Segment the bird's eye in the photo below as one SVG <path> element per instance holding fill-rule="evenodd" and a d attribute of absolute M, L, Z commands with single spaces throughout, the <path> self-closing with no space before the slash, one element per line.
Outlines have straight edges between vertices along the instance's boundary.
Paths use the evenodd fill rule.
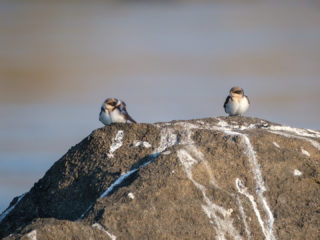
<path fill-rule="evenodd" d="M 242 94 L 242 91 L 240 90 L 235 91 L 234 93 L 238 94 Z"/>

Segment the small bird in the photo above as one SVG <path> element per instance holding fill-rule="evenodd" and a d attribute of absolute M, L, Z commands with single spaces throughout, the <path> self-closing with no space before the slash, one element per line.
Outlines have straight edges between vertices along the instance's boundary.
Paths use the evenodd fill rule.
<path fill-rule="evenodd" d="M 249 109 L 250 103 L 249 99 L 244 93 L 243 89 L 239 87 L 232 87 L 229 93 L 229 95 L 226 99 L 224 105 L 225 112 L 229 114 L 229 116 L 234 116 L 241 115 Z"/>
<path fill-rule="evenodd" d="M 107 98 L 103 103 L 101 107 L 101 110 L 99 115 L 99 119 L 102 123 L 106 125 L 110 125 L 112 123 L 125 123 L 128 121 L 132 121 L 130 122 L 136 123 L 136 121 L 131 118 L 126 109 L 126 103 L 122 101 L 115 98 Z"/>

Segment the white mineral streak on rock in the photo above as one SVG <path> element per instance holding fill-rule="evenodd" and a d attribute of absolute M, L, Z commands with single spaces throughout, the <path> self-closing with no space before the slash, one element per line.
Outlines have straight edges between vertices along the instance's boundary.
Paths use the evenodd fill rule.
<path fill-rule="evenodd" d="M 92 204 L 86 209 L 87 210 L 83 212 L 79 219 L 76 220 L 79 221 L 82 219 L 83 219 L 84 216 L 90 211 L 93 206 L 93 204 Z"/>
<path fill-rule="evenodd" d="M 238 130 L 242 131 L 245 130 L 251 130 L 256 128 L 258 127 L 254 124 L 247 125 L 245 124 L 240 126 L 238 125 L 230 125 L 226 122 L 220 119 L 217 119 L 220 121 L 217 123 L 217 127 L 219 127 L 225 131 Z"/>
<path fill-rule="evenodd" d="M 134 173 L 137 171 L 138 171 L 139 168 L 136 168 L 132 170 L 124 174 L 123 174 L 112 183 L 108 188 L 100 197 L 101 198 L 103 198 L 107 196 L 113 191 L 115 187 L 119 186 L 120 184 Z"/>
<path fill-rule="evenodd" d="M 91 226 L 94 228 L 96 228 L 106 233 L 111 240 L 116 240 L 116 236 L 108 232 L 102 225 L 98 223 L 95 223 Z"/>
<path fill-rule="evenodd" d="M 243 135 L 247 149 L 246 154 L 248 155 L 249 161 L 253 171 L 257 186 L 256 193 L 259 199 L 262 203 L 266 213 L 267 213 L 268 219 L 266 223 L 267 227 L 265 236 L 267 240 L 271 240 L 275 238 L 273 234 L 273 230 L 274 218 L 270 208 L 265 197 L 263 195 L 266 190 L 262 176 L 260 168 L 260 166 L 257 160 L 255 151 L 254 151 L 249 139 L 246 135 Z"/>
<path fill-rule="evenodd" d="M 18 203 L 22 200 L 26 193 L 25 193 L 21 195 L 18 199 L 15 204 L 3 212 L 0 216 L 0 224 L 6 216 L 15 208 Z"/>
<path fill-rule="evenodd" d="M 113 158 L 114 157 L 113 153 L 122 146 L 123 142 L 122 142 L 124 134 L 124 131 L 123 130 L 119 130 L 116 135 L 113 141 L 112 142 L 112 143 L 108 152 L 107 155 L 109 158 Z"/>
<path fill-rule="evenodd" d="M 142 141 L 136 140 L 134 140 L 133 145 L 134 147 L 138 147 L 142 145 Z"/>
<path fill-rule="evenodd" d="M 148 142 L 144 141 L 143 144 L 143 145 L 145 148 L 149 148 L 153 146 Z"/>
<path fill-rule="evenodd" d="M 171 151 L 166 151 L 162 152 L 162 155 L 170 155 L 171 153 Z"/>
<path fill-rule="evenodd" d="M 255 151 L 254 151 L 249 139 L 245 134 L 240 135 L 242 136 L 246 147 L 245 152 L 245 153 L 248 157 L 251 168 L 254 174 L 254 177 L 256 181 L 257 189 L 256 189 L 258 193 L 261 192 L 265 192 L 266 190 L 262 176 L 261 169 L 260 171 L 260 166 L 257 160 Z"/>
<path fill-rule="evenodd" d="M 295 169 L 293 172 L 293 175 L 296 176 L 301 176 L 302 174 L 299 170 Z"/>
<path fill-rule="evenodd" d="M 135 140 L 133 144 L 135 146 L 133 147 L 138 147 L 142 145 L 143 147 L 148 148 L 152 147 L 152 146 L 149 142 L 145 141 L 141 141 Z"/>
<path fill-rule="evenodd" d="M 212 202 L 206 194 L 206 187 L 194 180 L 192 174 L 192 167 L 204 159 L 198 159 L 198 160 L 194 158 L 192 153 L 198 152 L 196 155 L 202 155 L 198 151 L 195 146 L 190 145 L 185 147 L 185 149 L 178 150 L 177 154 L 180 161 L 183 166 L 189 180 L 201 191 L 205 204 L 202 205 L 202 208 L 208 218 L 214 222 L 214 227 L 217 235 L 217 239 L 226 239 L 226 236 L 232 236 L 235 240 L 242 239 L 238 231 L 233 227 L 233 220 L 229 216 L 230 212 L 222 207 Z"/>
<path fill-rule="evenodd" d="M 169 148 L 173 146 L 178 143 L 177 140 L 177 134 L 175 134 L 173 129 L 166 127 L 165 127 L 161 129 L 160 134 L 161 139 L 160 140 L 159 146 L 157 147 L 152 155 L 157 156 L 158 156 L 163 152 L 164 152 Z"/>
<path fill-rule="evenodd" d="M 206 193 L 207 190 L 205 186 L 193 179 L 192 170 L 193 166 L 200 163 L 205 163 L 210 179 L 212 176 L 212 172 L 202 154 L 196 147 L 191 137 L 192 133 L 192 129 L 199 128 L 199 127 L 193 124 L 185 123 L 179 123 L 178 125 L 182 126 L 183 130 L 180 132 L 181 136 L 180 144 L 185 145 L 184 149 L 178 150 L 177 154 L 180 161 L 183 166 L 188 178 L 195 186 L 195 187 L 201 191 L 205 204 L 202 205 L 202 209 L 210 220 L 210 223 L 212 223 L 217 234 L 216 239 L 220 239 L 223 240 L 227 239 L 227 236 L 230 236 L 234 239 L 238 240 L 242 239 L 239 233 L 233 225 L 233 220 L 229 217 L 233 211 L 231 208 L 227 210 L 220 206 L 212 202 L 209 198 Z M 210 180 L 210 182 L 215 182 L 214 180 Z"/>
<path fill-rule="evenodd" d="M 232 215 L 233 211 L 233 209 L 231 208 L 227 210 L 227 216 L 230 217 Z"/>
<path fill-rule="evenodd" d="M 268 127 L 268 129 L 272 131 L 282 131 L 296 135 L 306 137 L 320 138 L 320 132 L 308 129 L 303 129 L 295 128 L 287 126 L 272 126 L 274 125 Z"/>
<path fill-rule="evenodd" d="M 136 172 L 141 168 L 147 165 L 163 152 L 177 143 L 177 135 L 173 133 L 173 130 L 168 128 L 162 128 L 160 132 L 161 139 L 158 147 L 150 157 L 150 160 L 144 163 L 136 168 L 131 170 L 128 172 L 123 174 L 111 184 L 108 188 L 100 197 L 101 198 L 108 196 L 114 189 L 116 187 L 122 184 L 122 182 L 126 180 L 129 177 Z M 122 141 L 122 136 L 121 139 Z"/>
<path fill-rule="evenodd" d="M 310 142 L 313 146 L 319 150 L 320 150 L 320 143 L 312 138 L 320 138 L 320 132 L 308 129 L 303 129 L 295 128 L 287 126 L 268 126 L 267 130 L 272 133 L 290 138 L 294 138 L 299 139 Z"/>
<path fill-rule="evenodd" d="M 34 230 L 32 231 L 27 234 L 26 233 L 26 237 L 27 237 L 31 240 L 37 240 L 37 232 L 38 231 Z"/>
<path fill-rule="evenodd" d="M 320 131 L 317 131 L 309 129 L 303 129 L 295 128 L 287 126 L 280 126 L 270 125 L 266 123 L 262 126 L 262 127 L 272 133 L 280 135 L 291 138 L 295 138 L 303 140 L 310 142 L 313 146 L 319 150 L 320 150 L 320 143 L 311 138 L 320 138 Z M 220 119 L 218 119 L 219 121 L 217 125 L 217 126 L 225 131 L 229 132 L 235 130 L 235 131 L 240 130 L 249 130 L 257 128 L 257 125 L 253 124 L 247 125 L 238 126 L 240 125 L 230 125 L 226 122 Z"/>
<path fill-rule="evenodd" d="M 302 148 L 301 147 L 302 154 L 306 155 L 306 156 L 310 157 L 310 153 L 304 149 Z"/>
<path fill-rule="evenodd" d="M 274 131 L 270 130 L 268 131 L 274 134 L 283 136 L 289 138 L 294 138 L 303 140 L 311 143 L 316 149 L 320 150 L 320 143 L 312 139 L 310 139 L 306 137 L 292 134 L 283 132 L 281 131 Z"/>
<path fill-rule="evenodd" d="M 247 218 L 244 211 L 241 199 L 237 196 L 236 198 L 237 202 L 237 206 L 238 206 L 241 217 L 244 225 L 247 237 L 248 240 L 252 239 L 251 236 L 251 234 L 247 221 L 246 217 Z"/>
<path fill-rule="evenodd" d="M 268 228 L 268 227 L 266 228 L 265 224 L 258 209 L 257 203 L 256 203 L 253 195 L 249 194 L 247 189 L 244 185 L 241 180 L 237 178 L 235 184 L 236 182 L 236 187 L 239 193 L 240 193 L 248 198 L 251 203 L 251 204 L 256 215 L 259 223 L 261 227 L 263 233 L 265 237 L 265 239 L 269 240 L 270 239 L 275 239 L 275 238 Z"/>
<path fill-rule="evenodd" d="M 233 127 L 228 125 L 225 121 L 219 121 L 217 130 L 223 131 L 226 135 L 238 135 L 242 137 L 245 147 L 245 153 L 248 157 L 249 162 L 253 173 L 256 184 L 256 193 L 259 200 L 261 202 L 268 217 L 268 219 L 265 223 L 261 218 L 261 215 L 254 200 L 253 196 L 248 194 L 246 195 L 249 199 L 253 207 L 263 232 L 267 240 L 272 240 L 276 238 L 273 234 L 273 230 L 274 218 L 270 208 L 268 205 L 266 200 L 263 194 L 266 190 L 262 176 L 261 169 L 260 171 L 260 166 L 257 160 L 255 151 L 254 151 L 249 139 L 245 134 L 240 133 L 232 131 Z"/>
<path fill-rule="evenodd" d="M 128 197 L 133 200 L 134 198 L 135 200 L 135 196 L 131 191 L 129 194 L 128 192 Z"/>
<path fill-rule="evenodd" d="M 277 146 L 275 147 L 280 148 L 279 144 L 277 142 L 273 142 L 274 146 Z"/>

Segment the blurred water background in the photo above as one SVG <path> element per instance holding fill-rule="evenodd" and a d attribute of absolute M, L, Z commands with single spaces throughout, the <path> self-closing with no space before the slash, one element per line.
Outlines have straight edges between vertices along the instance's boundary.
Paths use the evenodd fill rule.
<path fill-rule="evenodd" d="M 235 85 L 241 85 L 253 103 L 246 115 L 265 119 L 297 127 L 320 129 L 320 6 L 319 1 L 306 0 L 302 1 L 153 1 L 149 2 L 113 1 L 86 2 L 40 1 L 11 1 L 0 2 L 0 189 L 0 212 L 6 208 L 12 198 L 29 190 L 37 180 L 43 176 L 48 168 L 72 146 L 103 125 L 97 120 L 102 101 L 108 97 L 118 97 L 127 103 L 129 113 L 139 122 L 153 122 L 210 117 L 225 115 L 222 106 L 230 88 Z"/>

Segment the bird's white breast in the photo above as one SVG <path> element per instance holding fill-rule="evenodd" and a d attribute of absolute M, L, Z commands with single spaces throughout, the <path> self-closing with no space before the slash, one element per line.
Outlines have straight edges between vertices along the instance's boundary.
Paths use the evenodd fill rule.
<path fill-rule="evenodd" d="M 114 110 L 110 113 L 111 119 L 113 123 L 116 122 L 125 123 L 126 121 L 126 120 L 123 114 L 117 109 Z"/>
<path fill-rule="evenodd" d="M 229 100 L 229 101 L 226 105 L 225 111 L 230 115 L 235 115 L 237 107 L 237 104 L 233 101 Z"/>
<path fill-rule="evenodd" d="M 238 114 L 242 114 L 247 111 L 249 107 L 249 103 L 247 98 L 245 97 L 243 97 L 240 101 L 238 107 Z"/>
<path fill-rule="evenodd" d="M 249 107 L 249 103 L 246 97 L 241 97 L 243 98 L 235 98 L 232 102 L 231 100 L 227 103 L 226 108 L 226 112 L 230 115 L 240 115 L 247 111 Z"/>

